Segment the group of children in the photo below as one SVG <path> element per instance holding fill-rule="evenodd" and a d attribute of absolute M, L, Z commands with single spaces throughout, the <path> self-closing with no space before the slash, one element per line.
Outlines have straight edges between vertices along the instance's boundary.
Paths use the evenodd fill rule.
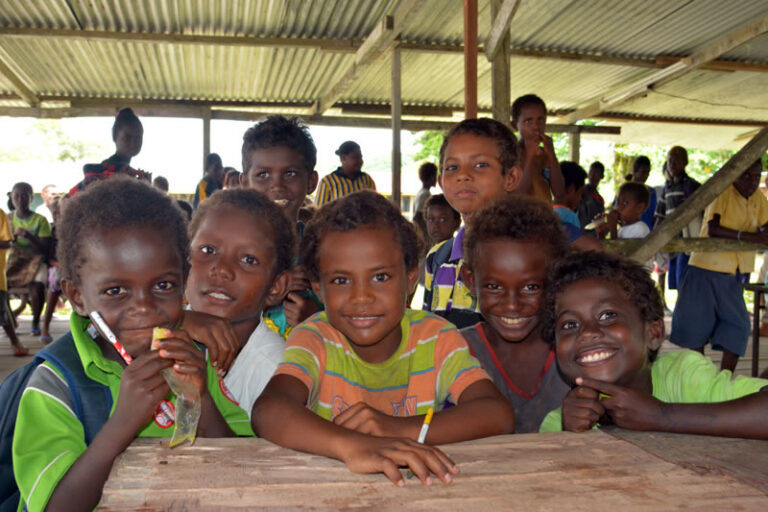
<path fill-rule="evenodd" d="M 651 362 L 664 334 L 659 297 L 645 270 L 625 260 L 598 252 L 573 253 L 579 234 L 568 230 L 547 203 L 527 196 L 545 186 L 541 165 L 549 169 L 552 189 L 564 190 L 560 166 L 547 160 L 547 147 L 526 141 L 522 156 L 514 135 L 502 124 L 489 119 L 466 119 L 448 133 L 441 148 L 439 182 L 445 197 L 426 203 L 426 225 L 431 237 L 450 237 L 433 248 L 427 257 L 425 311 L 407 309 L 408 298 L 417 282 L 422 243 L 418 230 L 389 201 L 372 191 L 358 192 L 325 204 L 306 225 L 298 219 L 301 203 L 317 184 L 316 151 L 308 130 L 299 120 L 274 115 L 245 132 L 242 189 L 219 191 L 201 204 L 188 227 L 173 200 L 139 181 L 117 177 L 93 185 L 70 200 L 60 226 L 58 252 L 64 293 L 72 301 L 71 334 L 86 376 L 106 389 L 112 404 L 99 432 L 87 443 L 66 382 L 54 364 L 45 361 L 35 369 L 20 401 L 13 444 L 13 465 L 22 505 L 34 510 L 64 506 L 95 507 L 115 457 L 137 436 L 169 436 L 174 420 L 163 411 L 175 400 L 162 374 L 165 369 L 200 392 L 202 410 L 197 435 L 204 437 L 259 435 L 280 445 L 338 459 L 357 473 L 383 473 L 398 486 L 405 485 L 400 467 L 408 467 L 427 486 L 434 477 L 449 483 L 460 470 L 437 445 L 500 434 L 564 429 L 578 431 L 610 423 L 629 428 L 765 438 L 768 419 L 768 381 L 715 372 L 711 362 L 695 352 Z M 98 331 L 89 330 L 89 314 L 98 311 L 132 358 L 130 365 Z M 522 107 L 521 124 L 536 132 L 536 114 Z M 463 223 L 455 237 L 438 225 L 458 226 L 447 205 L 459 213 Z M 428 410 L 436 412 L 425 440 L 418 438 Z M 170 338 L 153 340 L 153 327 L 172 329 Z"/>

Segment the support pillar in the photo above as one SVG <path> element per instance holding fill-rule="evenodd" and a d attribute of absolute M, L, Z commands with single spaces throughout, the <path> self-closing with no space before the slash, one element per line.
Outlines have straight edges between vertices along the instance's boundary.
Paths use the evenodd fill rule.
<path fill-rule="evenodd" d="M 477 4 L 477 0 L 464 0 L 464 56 L 465 114 L 465 118 L 477 118 L 477 61 L 478 39 L 477 18 L 478 20 Z"/>
<path fill-rule="evenodd" d="M 402 108 L 401 85 L 401 53 L 400 46 L 396 45 L 392 50 L 391 71 L 391 114 L 392 136 L 392 200 L 397 207 L 402 210 L 401 193 L 401 124 Z"/>

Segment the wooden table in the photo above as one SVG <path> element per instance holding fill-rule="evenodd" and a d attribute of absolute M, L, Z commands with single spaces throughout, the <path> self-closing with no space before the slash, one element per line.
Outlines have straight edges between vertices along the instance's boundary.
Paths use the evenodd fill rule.
<path fill-rule="evenodd" d="M 473 511 L 509 510 L 608 511 L 650 511 L 686 508 L 693 510 L 768 510 L 768 442 L 667 434 L 604 430 L 580 434 L 564 433 L 501 436 L 444 446 L 444 450 L 462 469 L 451 486 L 436 482 L 429 488 L 412 479 L 402 489 L 394 486 L 382 475 L 356 475 L 338 461 L 281 448 L 262 439 L 197 439 L 195 446 L 167 449 L 167 439 L 138 439 L 117 459 L 105 488 L 100 508 L 106 510 L 137 510 L 290 509 L 338 510 L 343 509 Z"/>

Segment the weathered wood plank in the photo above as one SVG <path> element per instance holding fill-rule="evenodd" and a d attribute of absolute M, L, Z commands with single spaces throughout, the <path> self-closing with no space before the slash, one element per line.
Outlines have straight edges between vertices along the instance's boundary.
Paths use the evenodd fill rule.
<path fill-rule="evenodd" d="M 693 251 L 702 252 L 736 251 L 747 251 L 764 250 L 768 249 L 765 245 L 720 238 L 673 238 L 666 243 L 660 250 L 660 252 L 689 252 Z M 618 239 L 604 240 L 603 244 L 606 249 L 613 252 L 617 252 L 625 255 L 629 255 L 635 252 L 646 243 L 648 237 L 641 239 Z"/>

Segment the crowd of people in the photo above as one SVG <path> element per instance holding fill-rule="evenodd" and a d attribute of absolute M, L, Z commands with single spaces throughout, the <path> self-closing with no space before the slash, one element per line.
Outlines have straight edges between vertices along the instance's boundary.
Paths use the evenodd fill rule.
<path fill-rule="evenodd" d="M 39 256 L 40 266 L 27 268 L 29 300 L 42 304 L 37 284 L 56 267 L 61 291 L 71 304 L 70 332 L 49 346 L 76 348 L 75 369 L 47 359 L 32 370 L 18 405 L 12 445 L 12 463 L 21 505 L 33 510 L 69 506 L 96 507 L 115 458 L 137 437 L 170 437 L 174 397 L 162 373 L 168 373 L 198 392 L 201 406 L 198 437 L 260 436 L 282 446 L 338 459 L 358 473 L 383 473 L 397 486 L 406 484 L 399 468 L 407 466 L 425 484 L 456 479 L 460 469 L 437 445 L 500 434 L 583 430 L 611 424 L 626 428 L 766 439 L 768 380 L 731 375 L 733 359 L 742 354 L 748 331 L 742 297 L 734 295 L 738 276 L 753 270 L 747 253 L 692 254 L 689 263 L 678 256 L 681 313 L 673 316 L 671 341 L 693 349 L 657 355 L 665 336 L 663 301 L 647 267 L 601 250 L 600 237 L 634 238 L 648 235 L 653 192 L 645 185 L 650 162 L 638 157 L 631 179 L 621 187 L 614 206 L 607 209 L 597 187 L 605 168 L 594 163 L 587 174 L 576 162 L 559 162 L 546 129 L 546 106 L 540 98 L 527 94 L 514 102 L 511 116 L 521 140 L 505 125 L 492 119 L 464 119 L 444 136 L 438 164 L 419 168 L 422 184 L 411 223 L 396 206 L 375 191 L 373 180 L 363 172 L 360 146 L 350 140 L 339 146 L 340 168 L 318 181 L 315 146 L 308 128 L 300 119 L 271 115 L 248 129 L 243 136 L 242 173 L 224 168 L 220 157 L 211 154 L 196 193 L 191 220 L 156 180 L 129 165 L 141 146 L 140 122 L 122 111 L 115 123 L 116 155 L 86 170 L 84 180 L 59 202 L 62 212 L 55 220 L 55 261 L 50 227 L 28 210 L 32 187 L 20 182 L 11 192 L 15 209 L 2 246 Z M 768 223 L 768 201 L 757 190 L 761 168 L 758 160 L 704 214 L 700 235 L 768 243 L 762 227 Z M 652 213 L 657 226 L 699 186 L 685 174 L 686 151 L 676 146 L 669 151 L 667 182 Z M 72 404 L 80 386 L 64 384 L 71 372 L 97 388 L 108 405 L 84 422 Z M 93 311 L 109 326 L 129 357 L 117 350 L 102 330 L 90 327 Z M 425 293 L 421 311 L 407 307 L 422 273 Z M 707 342 L 725 354 L 720 372 L 702 350 Z M 435 414 L 425 439 L 418 435 L 432 410 Z M 154 326 L 170 329 L 163 339 L 155 339 Z M 11 337 L 17 355 L 27 350 Z M 444 193 L 429 196 L 436 183 Z"/>

